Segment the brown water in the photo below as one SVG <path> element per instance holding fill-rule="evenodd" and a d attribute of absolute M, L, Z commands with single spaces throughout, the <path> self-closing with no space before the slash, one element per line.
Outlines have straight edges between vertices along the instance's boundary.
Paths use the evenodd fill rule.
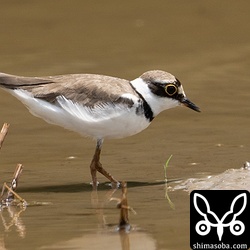
<path fill-rule="evenodd" d="M 0 211 L 0 249 L 147 249 L 189 249 L 189 194 L 181 189 L 167 193 L 175 206 L 174 211 L 165 197 L 166 189 L 165 184 L 157 182 L 164 179 L 163 163 L 173 154 L 168 171 L 169 186 L 176 186 L 175 180 L 184 180 L 218 174 L 232 168 L 240 168 L 249 157 L 249 139 L 250 111 L 249 98 L 250 60 L 249 1 L 233 1 L 227 0 L 213 1 L 79 1 L 56 0 L 52 1 L 12 1 L 1 2 L 0 17 L 0 68 L 2 72 L 30 76 L 50 75 L 72 73 L 97 73 L 133 79 L 149 69 L 161 69 L 171 72 L 181 80 L 189 98 L 202 109 L 200 114 L 184 108 L 178 108 L 164 112 L 158 116 L 147 130 L 130 138 L 105 142 L 102 155 L 102 163 L 115 177 L 128 182 L 128 194 L 129 204 L 137 211 L 136 215 L 130 214 L 130 221 L 134 228 L 130 234 L 120 234 L 114 231 L 119 219 L 119 212 L 114 201 L 106 202 L 111 188 L 102 184 L 97 192 L 98 198 L 91 192 L 89 166 L 95 143 L 89 139 L 81 138 L 76 134 L 48 124 L 41 120 L 32 116 L 21 103 L 0 89 L 0 124 L 7 122 L 11 124 L 10 130 L 0 154 L 0 183 L 11 179 L 16 163 L 24 163 L 24 170 L 19 183 L 18 193 L 30 203 L 37 202 L 37 206 L 28 206 L 25 211 L 14 207 Z M 120 197 L 121 191 L 117 190 L 113 196 Z M 107 181 L 99 176 L 100 183 Z"/>

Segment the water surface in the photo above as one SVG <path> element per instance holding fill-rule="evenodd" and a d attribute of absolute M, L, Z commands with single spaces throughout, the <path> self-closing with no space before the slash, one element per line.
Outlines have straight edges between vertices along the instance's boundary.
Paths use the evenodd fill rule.
<path fill-rule="evenodd" d="M 20 162 L 25 166 L 18 188 L 19 194 L 29 202 L 40 202 L 41 206 L 30 206 L 23 211 L 15 207 L 1 211 L 0 234 L 0 249 L 105 249 L 138 249 L 147 246 L 151 249 L 189 249 L 189 194 L 181 189 L 167 193 L 175 206 L 174 211 L 165 197 L 167 187 L 162 182 L 164 178 L 163 165 L 170 155 L 173 155 L 168 172 L 169 186 L 174 187 L 177 180 L 205 177 L 222 173 L 228 169 L 240 168 L 249 157 L 249 139 L 250 107 L 249 102 L 250 54 L 249 13 L 250 3 L 246 1 L 139 1 L 133 2 L 111 1 L 72 1 L 62 0 L 46 1 L 10 1 L 1 4 L 0 15 L 1 44 L 0 49 L 0 68 L 2 72 L 28 76 L 35 76 L 74 73 L 97 73 L 133 79 L 150 69 L 161 69 L 174 73 L 183 84 L 188 97 L 201 108 L 202 113 L 197 113 L 185 108 L 177 108 L 163 112 L 154 121 L 148 129 L 135 136 L 121 140 L 105 141 L 102 156 L 102 163 L 117 179 L 127 181 L 129 204 L 137 211 L 136 215 L 130 214 L 130 220 L 135 230 L 125 236 L 114 231 L 119 219 L 119 212 L 114 201 L 108 202 L 106 198 L 110 195 L 110 188 L 104 185 L 105 179 L 99 175 L 99 180 L 102 184 L 98 191 L 98 198 L 93 196 L 90 181 L 89 165 L 95 145 L 94 141 L 58 127 L 50 125 L 31 115 L 21 103 L 4 91 L 0 90 L 0 124 L 7 122 L 12 125 L 1 152 L 0 165 L 0 183 L 11 180 L 16 164 Z M 113 196 L 120 197 L 121 191 L 117 190 Z"/>

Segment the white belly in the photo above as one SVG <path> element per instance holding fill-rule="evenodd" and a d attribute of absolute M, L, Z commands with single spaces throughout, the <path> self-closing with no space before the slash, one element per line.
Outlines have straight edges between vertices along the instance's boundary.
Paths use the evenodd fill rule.
<path fill-rule="evenodd" d="M 137 134 L 149 126 L 149 122 L 144 115 L 136 115 L 136 107 L 129 108 L 125 107 L 121 104 L 117 106 L 111 105 L 106 105 L 93 110 L 74 103 L 62 97 L 58 98 L 59 106 L 54 105 L 40 99 L 34 98 L 31 94 L 26 91 L 20 90 L 9 91 L 12 94 L 20 100 L 26 106 L 32 114 L 45 120 L 46 122 L 57 125 L 81 134 L 81 135 L 88 136 L 95 138 L 121 138 Z"/>

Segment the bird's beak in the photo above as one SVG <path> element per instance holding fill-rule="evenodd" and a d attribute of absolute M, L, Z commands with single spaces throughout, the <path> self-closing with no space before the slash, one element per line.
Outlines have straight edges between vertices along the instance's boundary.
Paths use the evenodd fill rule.
<path fill-rule="evenodd" d="M 180 103 L 189 108 L 195 111 L 200 112 L 200 108 L 198 107 L 188 99 L 185 97 L 183 97 L 180 101 Z"/>

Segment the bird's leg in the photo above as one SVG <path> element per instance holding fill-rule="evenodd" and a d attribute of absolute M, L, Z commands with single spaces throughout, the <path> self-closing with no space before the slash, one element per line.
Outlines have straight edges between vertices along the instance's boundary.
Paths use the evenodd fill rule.
<path fill-rule="evenodd" d="M 96 174 L 97 170 L 99 172 L 107 178 L 114 184 L 116 184 L 116 186 L 120 183 L 114 178 L 103 168 L 101 163 L 100 162 L 101 146 L 102 148 L 103 139 L 98 139 L 97 142 L 95 152 L 92 161 L 90 165 L 91 176 L 92 176 L 93 187 L 96 188 L 98 184 Z"/>

